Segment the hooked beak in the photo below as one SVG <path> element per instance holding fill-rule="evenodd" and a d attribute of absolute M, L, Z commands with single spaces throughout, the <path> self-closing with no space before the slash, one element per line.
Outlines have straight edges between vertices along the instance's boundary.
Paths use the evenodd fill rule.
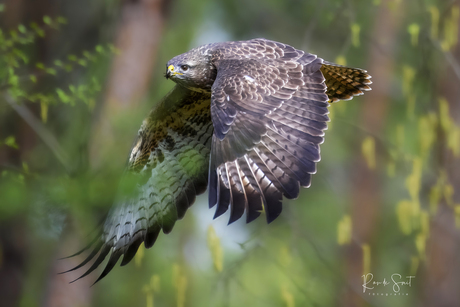
<path fill-rule="evenodd" d="M 174 65 L 169 65 L 167 68 L 167 70 L 165 76 L 168 79 L 175 75 L 182 75 L 182 73 L 176 72 L 174 71 L 175 69 Z"/>

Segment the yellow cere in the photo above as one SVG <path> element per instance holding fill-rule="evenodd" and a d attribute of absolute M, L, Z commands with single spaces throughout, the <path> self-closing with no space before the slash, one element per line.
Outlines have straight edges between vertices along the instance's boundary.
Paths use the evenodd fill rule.
<path fill-rule="evenodd" d="M 174 72 L 174 65 L 169 65 L 168 67 L 168 71 L 170 71 L 172 76 L 177 75 L 183 75 L 182 73 Z"/>

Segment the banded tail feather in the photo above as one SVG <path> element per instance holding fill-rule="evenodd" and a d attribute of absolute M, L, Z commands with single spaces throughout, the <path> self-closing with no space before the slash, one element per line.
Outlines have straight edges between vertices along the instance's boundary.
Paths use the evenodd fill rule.
<path fill-rule="evenodd" d="M 321 67 L 321 71 L 324 75 L 327 88 L 326 92 L 329 98 L 330 102 L 336 102 L 340 100 L 349 100 L 353 98 L 353 96 L 362 95 L 364 91 L 368 91 L 372 89 L 368 86 L 373 83 L 370 79 L 371 77 L 366 70 L 355 68 L 350 68 L 327 62 L 324 62 Z"/>

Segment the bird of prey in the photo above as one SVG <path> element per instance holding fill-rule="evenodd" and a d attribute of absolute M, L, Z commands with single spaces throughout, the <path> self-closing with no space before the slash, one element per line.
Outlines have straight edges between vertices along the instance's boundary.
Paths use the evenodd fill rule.
<path fill-rule="evenodd" d="M 172 58 L 167 64 L 166 77 L 177 84 L 154 108 L 142 124 L 130 154 L 127 171 L 122 182 L 122 188 L 97 237 L 86 249 L 92 250 L 86 260 L 72 270 L 82 267 L 95 257 L 95 262 L 80 278 L 89 274 L 110 254 L 107 265 L 96 282 L 108 274 L 122 255 L 121 266 L 126 265 L 134 256 L 142 242 L 147 249 L 154 244 L 160 232 L 169 233 L 177 220 L 181 219 L 195 200 L 195 196 L 209 190 L 209 207 L 216 207 L 215 218 L 229 210 L 229 224 L 245 215 L 248 223 L 264 213 L 268 224 L 281 214 L 283 197 L 293 199 L 299 196 L 300 187 L 309 187 L 320 156 L 320 148 L 328 120 L 328 106 L 330 102 L 349 99 L 370 89 L 370 77 L 365 70 L 345 67 L 328 62 L 316 56 L 285 44 L 260 38 L 251 40 L 208 44 Z"/>

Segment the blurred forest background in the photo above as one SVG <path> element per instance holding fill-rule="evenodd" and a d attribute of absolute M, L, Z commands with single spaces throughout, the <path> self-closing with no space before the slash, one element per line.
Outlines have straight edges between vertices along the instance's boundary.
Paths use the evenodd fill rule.
<path fill-rule="evenodd" d="M 32 306 L 127 306 L 460 306 L 460 52 L 459 37 L 460 1 L 440 0 L 268 0 L 193 0 L 1 0 L 0 5 L 0 306 Z M 312 183 L 295 201 L 286 201 L 282 215 L 268 227 L 262 217 L 247 226 L 242 219 L 227 227 L 227 215 L 212 222 L 213 210 L 208 209 L 206 194 L 202 195 L 169 235 L 162 234 L 151 250 L 141 249 L 134 262 L 123 268 L 117 267 L 105 279 L 93 286 L 97 273 L 71 284 L 83 271 L 57 275 L 81 262 L 85 255 L 58 261 L 83 247 L 92 231 L 110 207 L 134 137 L 149 109 L 175 85 L 163 78 L 165 63 L 172 57 L 204 43 L 262 37 L 290 44 L 333 62 L 366 69 L 372 76 L 373 90 L 360 97 L 331 105 L 331 120 L 322 149 L 322 159 Z M 390 281 L 391 285 L 374 285 L 374 289 L 363 289 L 363 274 L 372 273 L 375 281 Z M 394 288 L 390 277 L 395 274 L 413 277 L 410 284 Z"/>

